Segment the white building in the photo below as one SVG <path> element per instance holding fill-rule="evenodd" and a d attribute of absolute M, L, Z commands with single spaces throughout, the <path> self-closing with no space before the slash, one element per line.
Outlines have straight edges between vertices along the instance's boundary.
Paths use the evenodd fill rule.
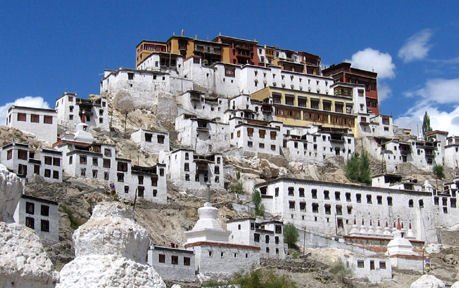
<path fill-rule="evenodd" d="M 203 155 L 196 154 L 192 149 L 180 149 L 167 153 L 161 152 L 159 156 L 159 162 L 166 164 L 168 177 L 178 186 L 184 189 L 198 190 L 201 189 L 224 189 L 223 155 L 217 153 L 213 154 Z"/>
<path fill-rule="evenodd" d="M 77 124 L 83 123 L 89 126 L 87 127 L 99 128 L 108 131 L 109 129 L 108 104 L 106 98 L 96 95 L 92 95 L 87 99 L 79 98 L 76 93 L 68 92 L 64 92 L 64 94 L 56 100 L 55 106 L 57 113 L 57 118 L 58 124 L 70 129 L 75 129 Z"/>
<path fill-rule="evenodd" d="M 141 150 L 150 153 L 154 153 L 156 154 L 162 151 L 170 151 L 170 146 L 169 133 L 167 132 L 156 131 L 140 129 L 135 132 L 131 134 L 131 140 L 139 145 Z"/>
<path fill-rule="evenodd" d="M 371 283 L 374 284 L 383 282 L 385 280 L 392 280 L 392 267 L 389 258 L 382 256 L 374 255 L 370 256 L 358 255 L 346 255 L 345 260 L 346 266 L 351 269 L 353 277 L 359 279 L 367 280 Z"/>
<path fill-rule="evenodd" d="M 109 101 L 115 102 L 119 101 L 119 106 L 132 104 L 133 108 L 150 107 L 158 105 L 158 100 L 161 95 L 176 95 L 193 89 L 193 83 L 189 80 L 175 77 L 169 73 L 153 71 L 139 70 L 121 68 L 117 70 L 108 70 L 104 72 L 104 76 L 101 81 L 100 94 L 106 96 Z"/>
<path fill-rule="evenodd" d="M 246 120 L 238 118 L 232 118 L 230 121 L 231 132 L 230 136 L 231 140 L 230 141 L 231 145 L 245 152 L 260 153 L 275 155 L 280 155 L 280 151 L 283 143 L 283 135 L 281 132 L 282 122 L 262 122 L 255 120 Z"/>
<path fill-rule="evenodd" d="M 205 154 L 214 152 L 223 152 L 229 148 L 229 137 L 228 132 L 229 126 L 227 124 L 204 118 L 197 117 L 189 114 L 182 114 L 175 119 L 175 129 L 178 133 L 177 139 L 182 146 L 190 148 L 194 150 L 199 154 Z"/>
<path fill-rule="evenodd" d="M 401 225 L 399 221 L 397 221 L 397 224 L 393 239 L 387 244 L 387 254 L 390 258 L 391 263 L 392 267 L 397 268 L 401 270 L 410 270 L 419 272 L 423 272 L 424 261 L 424 257 L 418 254 L 413 250 L 413 246 L 410 241 L 403 237 L 401 229 Z"/>
<path fill-rule="evenodd" d="M 11 143 L 2 147 L 1 154 L 1 163 L 20 177 L 25 179 L 29 179 L 36 175 L 40 176 L 47 182 L 62 182 L 62 152 L 52 149 L 43 148 L 38 150 L 33 149 L 27 144 Z"/>
<path fill-rule="evenodd" d="M 427 191 L 413 191 L 324 182 L 286 178 L 281 178 L 254 186 L 261 192 L 265 211 L 281 218 L 307 230 L 324 236 L 347 235 L 351 232 L 352 225 L 357 218 L 363 225 L 360 230 L 369 232 L 374 235 L 378 235 L 383 232 L 377 228 L 377 224 L 393 223 L 399 217 L 407 228 L 411 222 L 414 238 L 430 242 L 437 242 L 436 229 L 437 221 L 442 221 L 442 217 L 437 217 L 438 210 L 434 208 L 434 204 L 432 200 L 432 193 Z"/>
<path fill-rule="evenodd" d="M 148 264 L 152 266 L 156 270 L 163 280 L 170 281 L 192 282 L 196 281 L 196 269 L 194 252 L 191 250 L 158 246 L 154 245 L 148 251 Z"/>
<path fill-rule="evenodd" d="M 129 193 L 125 188 L 123 193 L 117 195 L 123 198 L 129 198 L 132 202 L 137 194 L 137 199 L 143 199 L 150 202 L 163 204 L 167 204 L 167 187 L 165 171 L 166 167 L 164 164 L 158 164 L 151 167 L 131 166 L 131 176 L 129 180 Z"/>
<path fill-rule="evenodd" d="M 247 218 L 243 219 L 237 219 L 227 222 L 227 230 L 231 232 L 229 239 L 230 242 L 236 244 L 241 244 L 260 247 L 260 258 L 272 258 L 285 259 L 287 252 L 287 246 L 284 242 L 283 231 L 283 223 L 279 221 L 258 221 L 254 218 Z"/>
<path fill-rule="evenodd" d="M 191 90 L 186 92 L 181 95 L 176 97 L 178 104 L 181 104 L 182 113 L 179 112 L 179 115 L 183 113 L 187 114 L 191 114 L 198 115 L 203 118 L 222 121 L 223 116 L 224 112 L 228 109 L 228 99 L 211 95 L 195 90 Z"/>
<path fill-rule="evenodd" d="M 57 139 L 57 114 L 55 110 L 51 109 L 36 108 L 17 106 L 14 105 L 9 107 L 6 119 L 6 126 L 15 128 L 27 133 L 33 134 L 40 140 L 45 141 L 51 144 L 55 143 Z"/>
<path fill-rule="evenodd" d="M 205 203 L 204 207 L 198 208 L 199 219 L 191 231 L 185 232 L 186 240 L 185 248 L 193 250 L 195 257 L 196 270 L 200 273 L 206 276 L 221 278 L 229 277 L 233 274 L 239 272 L 245 273 L 260 264 L 260 248 L 256 246 L 229 243 L 229 238 L 230 232 L 223 228 L 218 221 L 218 209 L 212 207 L 210 203 Z"/>
<path fill-rule="evenodd" d="M 457 170 L 459 167 L 459 137 L 457 136 L 451 136 L 447 138 L 447 140 L 446 144 L 444 148 L 444 165 L 447 167 L 452 168 Z"/>
<path fill-rule="evenodd" d="M 352 133 L 350 133 L 344 129 L 322 129 L 316 126 L 313 126 L 305 129 L 300 129 L 296 128 L 288 131 L 284 141 L 284 148 L 282 149 L 286 158 L 292 161 L 316 162 L 321 163 L 325 160 L 330 158 L 339 156 L 346 160 L 350 158 L 355 152 L 355 141 Z M 285 125 L 284 129 L 288 129 Z"/>
<path fill-rule="evenodd" d="M 26 195 L 22 195 L 20 201 L 19 201 L 14 214 L 14 219 L 16 223 L 24 225 L 34 230 L 41 239 L 45 241 L 55 242 L 59 241 L 59 220 L 58 203 L 56 202 Z"/>

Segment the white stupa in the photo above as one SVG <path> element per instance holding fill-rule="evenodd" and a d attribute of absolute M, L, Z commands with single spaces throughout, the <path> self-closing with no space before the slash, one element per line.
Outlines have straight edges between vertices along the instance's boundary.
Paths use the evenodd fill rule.
<path fill-rule="evenodd" d="M 230 232 L 223 227 L 218 220 L 218 208 L 212 207 L 210 203 L 206 202 L 203 207 L 198 209 L 199 219 L 196 223 L 191 231 L 185 232 L 185 235 L 187 240 L 185 245 L 187 244 L 199 242 L 229 242 Z"/>
<path fill-rule="evenodd" d="M 417 256 L 417 252 L 414 252 L 413 247 L 411 243 L 408 239 L 405 239 L 402 235 L 400 220 L 399 219 L 397 220 L 396 231 L 395 229 L 393 239 L 388 243 L 387 248 L 387 255 L 389 256 L 402 255 L 412 255 Z"/>

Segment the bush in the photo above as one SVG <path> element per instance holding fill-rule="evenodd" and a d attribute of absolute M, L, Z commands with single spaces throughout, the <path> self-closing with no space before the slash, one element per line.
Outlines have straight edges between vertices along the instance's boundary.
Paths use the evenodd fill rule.
<path fill-rule="evenodd" d="M 287 243 L 289 248 L 298 249 L 298 247 L 296 244 L 298 240 L 299 236 L 298 230 L 297 229 L 293 224 L 289 223 L 284 226 L 284 242 Z"/>
<path fill-rule="evenodd" d="M 254 203 L 255 209 L 255 215 L 258 216 L 263 216 L 264 214 L 264 205 L 260 202 L 262 202 L 262 200 L 260 192 L 255 190 L 252 194 L 252 202 Z"/>
<path fill-rule="evenodd" d="M 229 188 L 230 192 L 237 194 L 244 194 L 244 190 L 242 181 L 240 179 L 240 172 L 238 171 L 236 175 L 236 181 L 232 182 Z"/>
<path fill-rule="evenodd" d="M 345 266 L 341 259 L 340 260 L 336 262 L 330 267 L 329 272 L 333 274 L 335 279 L 340 282 L 343 283 L 345 278 L 351 275 L 351 270 Z"/>
<path fill-rule="evenodd" d="M 361 153 L 363 155 L 355 154 L 346 162 L 345 171 L 346 176 L 349 180 L 367 184 L 371 184 L 371 177 L 369 161 L 368 157 L 366 153 Z"/>
<path fill-rule="evenodd" d="M 247 274 L 236 276 L 232 283 L 240 285 L 243 288 L 296 288 L 295 283 L 287 277 L 278 275 L 271 271 L 263 273 L 259 270 Z"/>

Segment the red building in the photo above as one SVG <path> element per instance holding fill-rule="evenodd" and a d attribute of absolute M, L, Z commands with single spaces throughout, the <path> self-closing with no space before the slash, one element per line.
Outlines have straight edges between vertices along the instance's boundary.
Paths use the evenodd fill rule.
<path fill-rule="evenodd" d="M 258 65 L 259 61 L 257 51 L 257 41 L 249 40 L 227 36 L 219 35 L 212 41 L 219 43 L 229 45 L 230 49 L 229 58 L 230 56 L 230 64 L 247 64 Z"/>
<path fill-rule="evenodd" d="M 370 113 L 377 115 L 379 115 L 379 103 L 377 87 L 377 73 L 363 70 L 355 68 L 352 68 L 350 63 L 343 62 L 339 64 L 330 66 L 329 68 L 322 70 L 323 76 L 331 76 L 337 82 L 359 84 L 365 85 L 366 91 L 366 102 Z"/>

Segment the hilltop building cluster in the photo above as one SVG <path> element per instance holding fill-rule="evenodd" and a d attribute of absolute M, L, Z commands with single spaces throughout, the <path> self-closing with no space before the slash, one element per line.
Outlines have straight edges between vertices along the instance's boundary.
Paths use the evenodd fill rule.
<path fill-rule="evenodd" d="M 168 184 L 190 192 L 224 191 L 229 183 L 225 170 L 225 156 L 264 155 L 268 157 L 284 157 L 287 161 L 321 165 L 329 161 L 350 159 L 357 151 L 357 144 L 361 144 L 368 154 L 382 163 L 381 175 L 375 175 L 371 186 L 325 182 L 283 177 L 268 180 L 253 187 L 262 197 L 267 219 L 235 219 L 222 226 L 218 220 L 218 211 L 208 203 L 199 210 L 199 220 L 191 231 L 186 232 L 187 241 L 180 248 L 152 245 L 148 252 L 148 262 L 166 280 L 194 280 L 197 273 L 209 276 L 225 276 L 260 264 L 260 258 L 284 259 L 289 251 L 283 240 L 283 223 L 293 223 L 311 242 L 324 243 L 332 238 L 341 239 L 340 247 L 358 252 L 346 260 L 357 276 L 377 282 L 390 278 L 392 267 L 420 270 L 423 264 L 422 248 L 426 243 L 439 243 L 438 227 L 451 227 L 458 224 L 459 208 L 457 201 L 459 180 L 447 183 L 441 190 L 427 182 L 403 181 L 397 173 L 409 164 L 428 172 L 437 164 L 457 170 L 459 166 L 459 138 L 444 131 L 432 131 L 423 139 L 394 124 L 391 116 L 380 114 L 377 73 L 356 68 L 345 62 L 323 69 L 319 56 L 307 52 L 291 50 L 260 44 L 256 41 L 220 35 L 211 41 L 173 35 L 166 42 L 142 40 L 136 47 L 136 68 L 105 71 L 100 83 L 100 94 L 84 99 L 73 93 L 66 92 L 56 100 L 55 109 L 41 109 L 15 106 L 9 107 L 6 125 L 34 135 L 46 144 L 41 148 L 13 141 L 1 147 L 1 163 L 26 181 L 38 176 L 49 182 L 61 182 L 68 177 L 94 180 L 103 183 L 121 199 L 134 202 L 140 199 L 160 204 L 168 204 Z M 137 159 L 120 158 L 115 145 L 97 141 L 93 131 L 110 132 L 115 107 L 164 110 L 172 101 L 176 106 L 173 132 L 142 122 L 132 134 L 123 136 L 137 145 L 138 149 L 155 157 L 157 164 L 150 166 L 135 165 Z M 57 217 L 55 210 L 58 204 L 23 196 L 25 203 L 18 205 L 17 218 L 41 235 L 45 232 L 53 233 L 55 218 L 45 225 L 46 217 Z M 46 215 L 38 202 L 51 205 Z M 33 218 L 39 210 L 42 218 Z"/>

